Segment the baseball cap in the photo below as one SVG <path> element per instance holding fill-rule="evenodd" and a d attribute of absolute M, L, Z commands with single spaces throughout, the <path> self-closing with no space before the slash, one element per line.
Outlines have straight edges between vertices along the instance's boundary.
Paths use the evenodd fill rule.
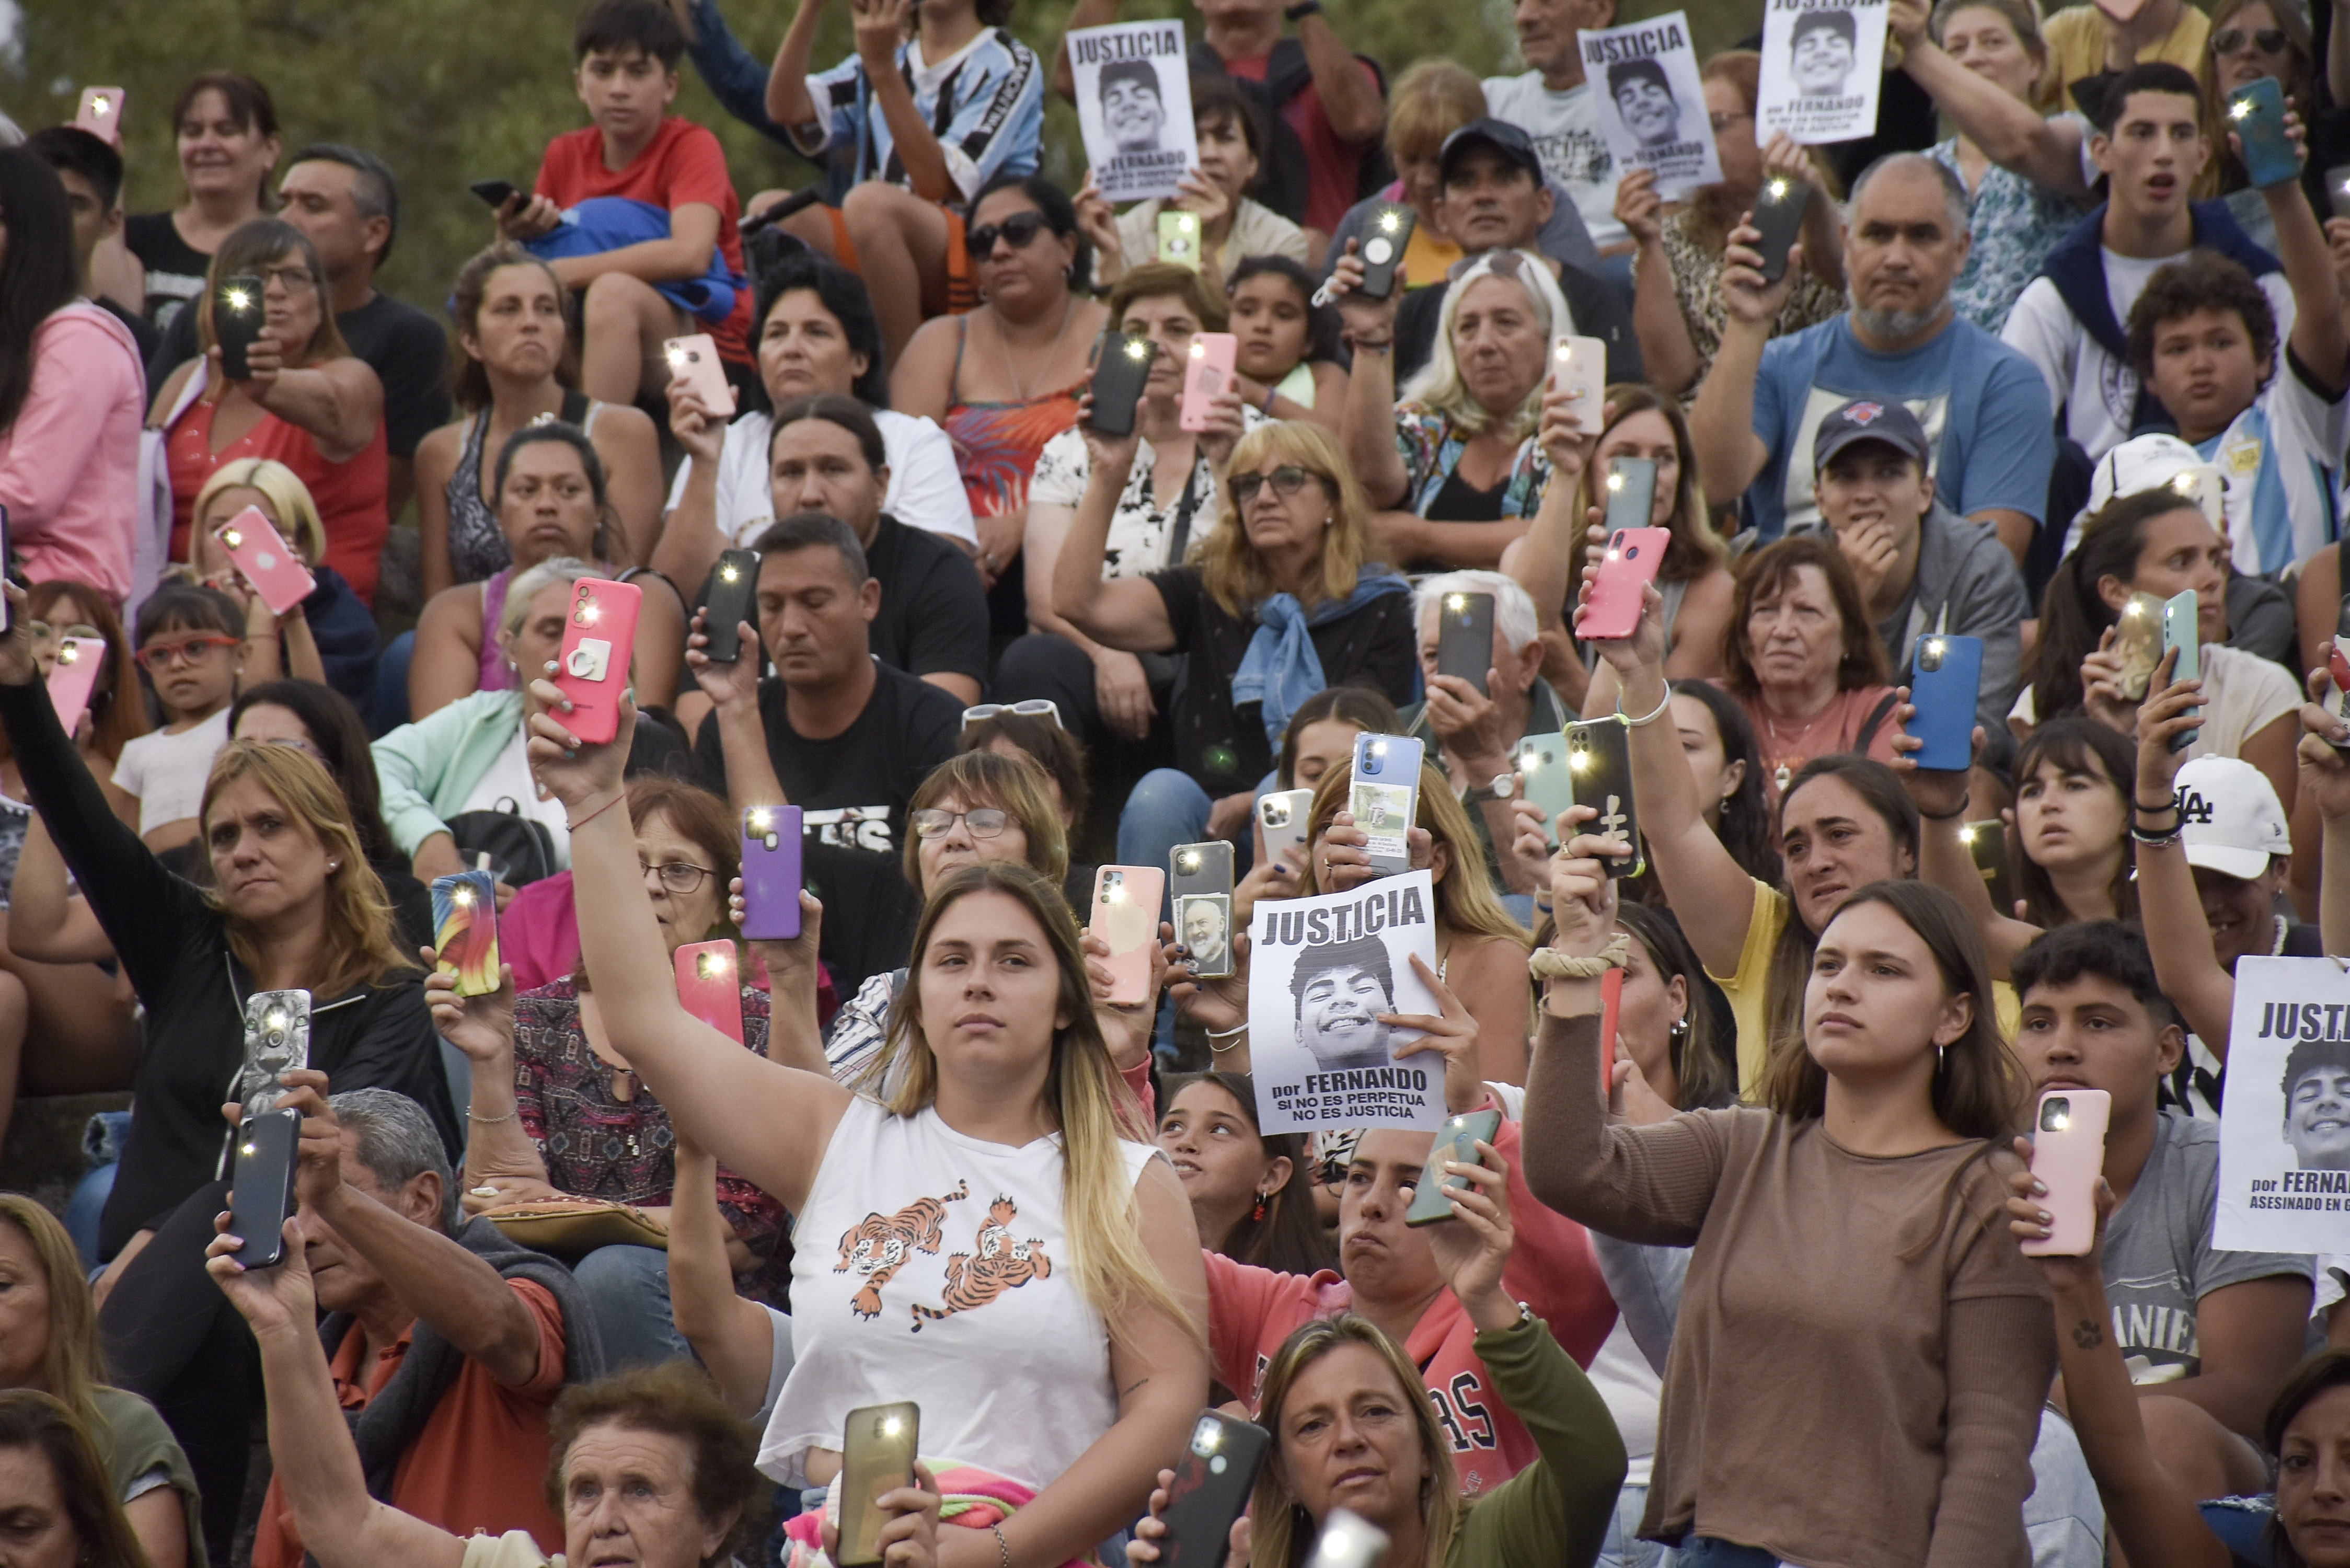
<path fill-rule="evenodd" d="M 2178 771 L 2177 781 L 2184 848 L 2189 865 L 2248 881 L 2268 870 L 2272 856 L 2290 855 L 2292 845 L 2286 816 L 2272 784 L 2257 767 L 2235 758 L 2208 754 L 2187 762 Z"/>
<path fill-rule="evenodd" d="M 1544 179 L 1541 161 L 1526 131 L 1513 123 L 1492 118 L 1483 118 L 1466 122 L 1445 138 L 1440 151 L 1440 181 L 1450 177 L 1459 158 L 1478 146 L 1491 147 L 1511 163 L 1527 171 L 1539 185 Z"/>
<path fill-rule="evenodd" d="M 1859 441 L 1877 441 L 1891 445 L 1919 462 L 1931 466 L 1930 446 L 1922 425 L 1906 405 L 1895 399 L 1856 398 L 1828 413 L 1816 428 L 1814 443 L 1814 471 L 1825 467 L 1838 452 Z"/>
<path fill-rule="evenodd" d="M 2112 448 L 2095 464 L 2089 502 L 2070 524 L 2062 554 L 2069 555 L 2078 546 L 2088 519 L 2114 500 L 2168 486 L 2197 504 L 2215 528 L 2226 533 L 2224 477 L 2218 466 L 2205 462 L 2189 444 L 2173 434 L 2153 433 L 2135 437 Z"/>

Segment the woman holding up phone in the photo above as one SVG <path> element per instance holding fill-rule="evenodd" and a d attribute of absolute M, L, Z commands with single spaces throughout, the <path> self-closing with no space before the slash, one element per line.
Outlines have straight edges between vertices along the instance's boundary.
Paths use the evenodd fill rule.
<path fill-rule="evenodd" d="M 836 1480 L 847 1411 L 910 1397 L 921 1401 L 924 1444 L 934 1453 L 985 1454 L 1017 1511 L 998 1522 L 961 1515 L 987 1534 L 945 1546 L 948 1563 L 1055 1563 L 1083 1555 L 1142 1510 L 1156 1467 L 1182 1442 L 1207 1390 L 1202 1266 L 1188 1200 L 1154 1150 L 1121 1137 L 1136 1108 L 1114 1079 L 1105 1021 L 1126 1049 L 1147 1048 L 1151 1007 L 1097 1009 L 1076 933 L 1055 885 L 1024 866 L 986 861 L 951 872 L 931 893 L 916 934 L 908 992 L 892 1014 L 890 1052 L 907 1069 L 885 1103 L 855 1096 L 828 1077 L 758 1058 L 689 1016 L 675 998 L 619 803 L 622 758 L 638 717 L 626 703 L 613 743 L 585 746 L 562 724 L 562 693 L 543 680 L 535 688 L 551 710 L 533 719 L 533 765 L 567 809 L 582 943 L 612 1035 L 684 1135 L 776 1198 L 811 1234 L 850 1235 L 850 1269 L 805 1248 L 794 1262 L 795 1363 L 768 1428 L 762 1464 L 788 1485 L 826 1486 Z M 938 1252 L 892 1240 L 936 1234 Z M 818 1516 L 804 1516 L 792 1533 L 806 1538 Z"/>

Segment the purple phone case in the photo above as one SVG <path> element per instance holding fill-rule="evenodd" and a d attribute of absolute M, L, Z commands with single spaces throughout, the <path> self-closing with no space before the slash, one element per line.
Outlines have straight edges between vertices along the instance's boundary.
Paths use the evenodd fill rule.
<path fill-rule="evenodd" d="M 802 856 L 802 808 L 785 805 L 769 808 L 775 816 L 768 834 L 754 833 L 745 822 L 742 841 L 742 869 L 744 909 L 743 934 L 746 940 L 792 940 L 801 935 L 802 920 L 799 895 L 803 886 Z M 766 838 L 775 837 L 775 848 L 768 848 Z"/>

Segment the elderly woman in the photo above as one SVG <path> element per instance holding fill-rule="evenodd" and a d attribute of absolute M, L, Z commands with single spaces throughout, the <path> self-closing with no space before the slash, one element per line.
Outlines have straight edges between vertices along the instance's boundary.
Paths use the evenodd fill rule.
<path fill-rule="evenodd" d="M 1814 758 L 1835 753 L 1861 753 L 1888 763 L 1895 758 L 1897 691 L 1888 684 L 1885 656 L 1846 561 L 1831 542 L 1808 535 L 1781 540 L 1755 554 L 1738 577 L 1724 652 L 1723 683 L 1753 725 L 1762 760 L 1766 799 L 1775 805 L 1793 777 Z"/>
<path fill-rule="evenodd" d="M 1178 765 L 1151 771 L 1138 784 L 1120 818 L 1118 859 L 1125 864 L 1158 865 L 1174 845 L 1239 833 L 1294 709 L 1326 685 L 1367 684 L 1400 705 L 1418 696 L 1417 631 L 1407 584 L 1380 566 L 1366 563 L 1366 508 L 1362 491 L 1331 437 L 1312 424 L 1279 421 L 1248 432 L 1232 448 L 1214 527 L 1186 563 L 1136 578 L 1105 576 L 1109 508 L 1082 508 L 1063 543 L 1053 579 L 1054 607 L 1088 638 L 1128 651 L 1189 653 L 1190 670 L 1170 712 Z M 1106 437 L 1087 429 L 1097 487 L 1131 467 L 1139 436 Z"/>

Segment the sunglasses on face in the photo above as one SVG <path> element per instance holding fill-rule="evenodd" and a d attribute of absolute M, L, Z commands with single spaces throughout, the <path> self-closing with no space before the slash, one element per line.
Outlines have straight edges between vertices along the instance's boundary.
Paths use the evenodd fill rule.
<path fill-rule="evenodd" d="M 1014 250 L 1024 250 L 1047 228 L 1047 222 L 1043 213 L 1032 210 L 1015 213 L 997 224 L 989 224 L 968 229 L 965 245 L 970 255 L 976 260 L 992 254 L 999 237 Z"/>
<path fill-rule="evenodd" d="M 183 663 L 192 665 L 201 661 L 215 649 L 238 648 L 241 639 L 223 635 L 213 635 L 192 638 L 174 642 L 151 644 L 139 649 L 138 659 L 150 671 L 159 673 Z"/>
<path fill-rule="evenodd" d="M 1232 477 L 1230 482 L 1231 492 L 1236 509 L 1245 509 L 1268 483 L 1276 495 L 1284 498 L 1296 496 L 1309 481 L 1318 477 L 1304 468 L 1294 464 L 1285 464 L 1276 468 L 1269 474 L 1259 472 L 1245 472 Z"/>
<path fill-rule="evenodd" d="M 2228 28 L 2212 36 L 2210 42 L 2214 56 L 2226 57 L 2241 52 L 2248 41 L 2261 52 L 2271 55 L 2283 55 L 2290 47 L 2290 40 L 2282 29 L 2264 28 L 2249 33 L 2239 28 Z"/>
<path fill-rule="evenodd" d="M 911 814 L 913 826 L 919 836 L 925 838 L 940 837 L 949 832 L 958 819 L 964 823 L 971 836 L 976 838 L 993 837 L 1002 834 L 1011 820 L 1008 812 L 996 808 L 981 808 L 965 812 L 951 812 L 941 808 L 922 808 Z"/>

